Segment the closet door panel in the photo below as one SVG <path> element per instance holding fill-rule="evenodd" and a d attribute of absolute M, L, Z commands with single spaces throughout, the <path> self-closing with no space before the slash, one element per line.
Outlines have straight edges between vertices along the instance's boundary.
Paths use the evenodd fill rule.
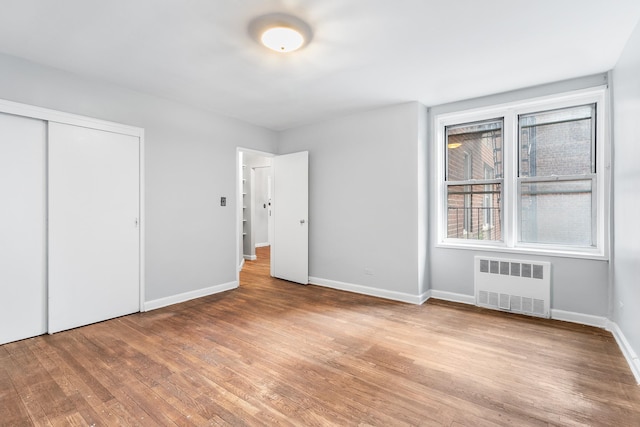
<path fill-rule="evenodd" d="M 0 344 L 43 334 L 47 331 L 46 314 L 46 200 L 45 166 L 46 162 L 46 123 L 40 120 L 0 113 Z"/>
<path fill-rule="evenodd" d="M 110 132 L 56 123 L 49 123 L 49 332 L 51 333 L 92 323 L 139 311 L 140 282 L 139 277 L 139 138 Z"/>

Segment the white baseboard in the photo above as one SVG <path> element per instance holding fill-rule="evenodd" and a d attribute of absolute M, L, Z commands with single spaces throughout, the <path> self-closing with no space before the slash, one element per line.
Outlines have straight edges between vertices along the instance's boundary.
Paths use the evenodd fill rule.
<path fill-rule="evenodd" d="M 365 286 L 314 277 L 309 277 L 309 283 L 315 285 L 340 290 L 382 298 L 419 305 L 427 299 L 427 293 L 420 295 L 415 295 Z"/>
<path fill-rule="evenodd" d="M 237 288 L 239 283 L 236 281 L 223 284 L 184 293 L 167 297 L 145 302 L 144 305 L 144 311 L 148 311 L 183 302 L 197 298 L 214 294 Z"/>
<path fill-rule="evenodd" d="M 608 319 L 604 317 L 585 314 L 555 309 L 551 309 L 551 318 L 555 320 L 559 320 L 564 321 L 602 328 L 606 328 L 608 321 Z"/>
<path fill-rule="evenodd" d="M 611 332 L 615 339 L 632 371 L 637 383 L 640 385 L 640 360 L 628 341 L 620 328 L 615 322 L 609 321 L 606 328 Z"/>
<path fill-rule="evenodd" d="M 566 311 L 555 309 L 551 309 L 551 318 L 555 320 L 559 320 L 591 326 L 602 328 L 606 328 L 608 319 L 604 317 Z M 430 297 L 447 301 L 476 305 L 475 297 L 472 295 L 461 294 L 431 289 L 430 292 Z"/>
<path fill-rule="evenodd" d="M 270 246 L 270 243 L 269 242 L 265 242 L 263 243 L 256 243 L 255 246 L 256 248 L 261 247 L 265 247 Z"/>
<path fill-rule="evenodd" d="M 475 305 L 475 296 L 471 295 L 462 294 L 432 289 L 430 291 L 430 297 L 436 299 L 473 305 Z"/>
<path fill-rule="evenodd" d="M 432 290 L 429 289 L 420 295 L 419 296 L 419 303 L 417 304 L 421 305 L 425 302 L 430 298 L 432 297 Z"/>
<path fill-rule="evenodd" d="M 245 259 L 243 257 L 240 262 L 240 265 L 238 267 L 238 271 L 241 271 L 243 268 L 245 263 Z"/>
<path fill-rule="evenodd" d="M 257 259 L 257 256 L 255 255 L 243 255 L 244 260 L 248 260 L 253 261 Z"/>

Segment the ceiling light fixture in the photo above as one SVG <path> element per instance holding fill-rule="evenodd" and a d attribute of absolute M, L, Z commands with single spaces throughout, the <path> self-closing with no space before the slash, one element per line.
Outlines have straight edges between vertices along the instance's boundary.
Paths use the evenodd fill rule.
<path fill-rule="evenodd" d="M 300 33 L 294 29 L 285 27 L 274 27 L 266 30 L 261 37 L 261 42 L 267 47 L 278 52 L 288 52 L 296 50 L 302 46 L 304 39 Z"/>
<path fill-rule="evenodd" d="M 312 32 L 310 26 L 300 19 L 291 15 L 279 13 L 273 13 L 258 17 L 251 21 L 249 25 L 249 32 L 252 38 L 272 50 L 282 53 L 292 52 L 306 46 L 310 41 L 312 37 Z"/>

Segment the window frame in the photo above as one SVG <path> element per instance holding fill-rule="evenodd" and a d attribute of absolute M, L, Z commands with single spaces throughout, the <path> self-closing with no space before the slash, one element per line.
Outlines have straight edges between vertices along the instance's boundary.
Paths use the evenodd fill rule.
<path fill-rule="evenodd" d="M 493 210 L 493 197 L 486 193 L 483 197 L 483 209 L 485 209 L 483 213 L 483 227 L 486 225 L 490 225 L 491 227 L 495 227 L 494 223 L 495 219 L 495 213 Z M 484 178 L 486 180 L 491 179 L 495 179 L 495 167 L 490 167 L 486 162 L 483 166 Z M 488 190 L 489 185 L 485 185 L 485 190 Z M 489 178 L 486 174 L 490 171 Z"/>
<path fill-rule="evenodd" d="M 433 139 L 436 151 L 435 155 L 434 180 L 436 186 L 437 230 L 436 247 L 516 253 L 526 253 L 566 257 L 607 260 L 609 251 L 609 238 L 610 168 L 611 148 L 609 130 L 608 91 L 606 86 L 598 87 L 471 109 L 439 114 L 434 117 Z M 592 205 L 595 212 L 595 224 L 592 224 L 592 233 L 596 239 L 596 246 L 581 246 L 520 242 L 521 229 L 519 225 L 520 205 L 520 183 L 523 179 L 518 176 L 519 160 L 519 116 L 544 111 L 572 107 L 587 104 L 595 104 L 595 150 L 594 159 L 596 167 L 593 179 L 592 196 L 596 201 Z M 501 118 L 503 122 L 502 161 L 502 241 L 457 239 L 447 237 L 447 184 L 445 175 L 447 166 L 446 127 Z"/>

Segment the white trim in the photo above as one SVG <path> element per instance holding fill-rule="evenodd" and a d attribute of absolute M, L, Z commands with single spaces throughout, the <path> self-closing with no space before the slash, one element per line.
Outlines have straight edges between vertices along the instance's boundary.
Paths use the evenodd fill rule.
<path fill-rule="evenodd" d="M 439 290 L 431 289 L 431 298 L 438 299 L 448 301 L 473 305 L 476 303 L 475 296 L 471 295 L 462 294 Z"/>
<path fill-rule="evenodd" d="M 611 332 L 622 352 L 635 378 L 636 382 L 640 385 L 640 360 L 628 341 L 622 331 L 616 323 L 612 321 L 608 321 L 607 326 L 607 330 Z"/>
<path fill-rule="evenodd" d="M 74 114 L 10 101 L 0 99 L 0 112 L 39 119 L 51 122 L 56 122 L 94 129 L 101 130 L 128 135 L 142 137 L 145 129 L 127 125 Z"/>
<path fill-rule="evenodd" d="M 139 137 L 139 224 L 139 309 L 142 313 L 144 310 L 144 304 L 146 292 L 146 244 L 146 213 L 145 202 L 146 198 L 145 193 L 145 146 L 144 129 L 141 129 Z"/>
<path fill-rule="evenodd" d="M 243 159 L 243 155 L 239 148 L 236 147 L 235 166 L 235 197 L 236 201 L 235 206 L 235 238 L 236 242 L 235 247 L 235 252 L 234 256 L 236 268 L 236 281 L 240 283 L 240 271 L 244 263 L 244 259 L 242 256 L 244 249 L 244 235 L 242 230 L 243 218 L 243 200 L 242 196 L 243 190 L 243 174 L 242 169 Z"/>
<path fill-rule="evenodd" d="M 255 246 L 257 248 L 262 247 L 266 247 L 270 246 L 270 243 L 269 242 L 265 242 L 263 243 L 256 243 Z"/>
<path fill-rule="evenodd" d="M 551 319 L 556 320 L 563 321 L 591 326 L 605 329 L 609 320 L 605 317 L 592 315 L 555 309 L 551 309 Z"/>
<path fill-rule="evenodd" d="M 606 328 L 609 321 L 604 317 L 585 314 L 555 309 L 551 309 L 551 319 L 556 320 L 563 321 L 601 328 Z M 475 296 L 431 289 L 430 292 L 430 297 L 436 299 L 467 304 L 472 305 L 476 305 L 476 301 Z"/>
<path fill-rule="evenodd" d="M 576 251 L 572 248 L 565 250 L 558 249 L 556 250 L 539 247 L 527 246 L 523 245 L 515 247 L 509 247 L 501 242 L 490 243 L 490 241 L 485 241 L 488 243 L 481 243 L 484 241 L 475 241 L 471 238 L 469 241 L 453 242 L 449 241 L 445 242 L 436 243 L 434 247 L 449 249 L 457 249 L 479 251 L 477 250 L 499 253 L 505 253 L 520 256 L 532 255 L 537 256 L 549 256 L 565 258 L 573 258 L 605 261 L 609 258 L 596 252 L 582 252 Z M 559 245 L 548 245 L 559 248 Z"/>
<path fill-rule="evenodd" d="M 309 277 L 309 284 L 340 290 L 361 294 L 376 297 L 397 301 L 419 305 L 428 299 L 428 291 L 421 295 L 414 295 L 400 292 L 392 291 L 360 285 L 325 279 L 314 277 Z"/>
<path fill-rule="evenodd" d="M 150 301 L 145 303 L 145 311 L 157 309 L 171 305 L 206 296 L 238 288 L 238 281 L 233 281 L 219 285 L 179 294 Z"/>
<path fill-rule="evenodd" d="M 424 299 L 421 304 L 427 301 L 432 298 L 433 298 L 432 294 L 432 290 L 430 289 L 429 289 L 424 293 L 422 295 Z"/>
<path fill-rule="evenodd" d="M 238 272 L 239 272 L 243 269 L 245 262 L 245 260 L 246 259 L 242 258 L 239 265 L 238 266 Z"/>
<path fill-rule="evenodd" d="M 420 295 L 419 296 L 419 301 L 421 301 L 417 304 L 421 305 L 425 303 L 427 301 L 432 297 L 432 291 L 433 290 L 429 289 Z"/>
<path fill-rule="evenodd" d="M 243 253 L 243 261 L 246 260 L 253 261 L 257 259 L 257 256 L 255 255 L 244 255 Z"/>

